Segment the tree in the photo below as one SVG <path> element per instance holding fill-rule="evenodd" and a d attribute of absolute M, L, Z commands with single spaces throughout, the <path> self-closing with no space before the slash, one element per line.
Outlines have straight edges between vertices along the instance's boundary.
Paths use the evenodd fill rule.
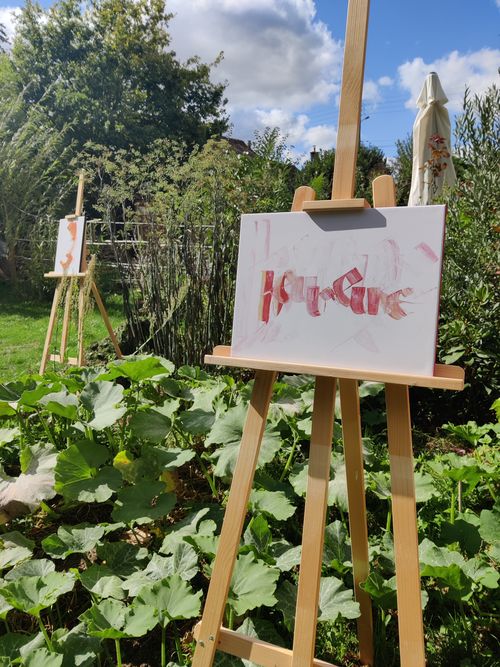
<path fill-rule="evenodd" d="M 312 154 L 299 173 L 299 180 L 298 185 L 309 185 L 314 188 L 318 199 L 327 199 L 331 196 L 335 157 L 335 149 L 330 149 Z M 365 197 L 368 201 L 372 202 L 371 186 L 373 179 L 380 175 L 390 173 L 387 161 L 381 149 L 361 143 L 358 152 L 356 168 L 355 197 Z"/>
<path fill-rule="evenodd" d="M 137 146 L 142 149 L 158 137 L 180 138 L 190 144 L 202 143 L 213 134 L 218 134 L 226 129 L 227 122 L 224 116 L 224 86 L 210 82 L 210 66 L 193 57 L 182 65 L 169 48 L 170 40 L 166 25 L 173 16 L 165 12 L 165 0 L 74 0 L 60 0 L 46 11 L 32 0 L 28 0 L 19 18 L 11 56 L 26 103 L 38 103 L 46 110 L 58 129 L 70 125 L 72 137 L 80 147 L 89 140 L 113 147 Z"/>
<path fill-rule="evenodd" d="M 399 206 L 406 206 L 408 203 L 411 187 L 412 172 L 413 166 L 413 142 L 412 137 L 409 133 L 404 139 L 396 141 L 396 148 L 397 154 L 393 169 L 396 187 L 396 204 Z"/>
<path fill-rule="evenodd" d="M 5 27 L 3 24 L 0 24 L 0 53 L 4 51 L 4 45 L 7 41 L 7 37 Z"/>

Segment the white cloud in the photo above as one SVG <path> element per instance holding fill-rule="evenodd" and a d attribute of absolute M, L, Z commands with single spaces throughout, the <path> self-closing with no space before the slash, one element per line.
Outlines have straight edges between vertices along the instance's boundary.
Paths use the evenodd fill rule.
<path fill-rule="evenodd" d="M 381 101 L 382 97 L 379 89 L 379 85 L 375 81 L 369 80 L 365 80 L 363 86 L 363 101 L 375 107 L 377 103 Z"/>
<path fill-rule="evenodd" d="M 484 48 L 475 52 L 465 53 L 454 51 L 432 62 L 427 63 L 420 57 L 414 59 L 399 66 L 398 71 L 401 86 L 410 92 L 411 97 L 406 103 L 406 107 L 415 109 L 416 101 L 428 73 L 434 70 L 438 74 L 444 91 L 449 101 L 447 105 L 448 109 L 456 112 L 461 110 L 465 88 L 467 85 L 472 93 L 479 94 L 483 92 L 494 83 L 498 83 L 498 65 L 500 61 L 500 50 Z"/>
<path fill-rule="evenodd" d="M 5 27 L 8 40 L 11 41 L 15 31 L 15 17 L 20 14 L 22 8 L 14 6 L 9 6 L 0 8 L 0 23 Z"/>
<path fill-rule="evenodd" d="M 300 146 L 308 150 L 315 146 L 322 149 L 332 148 L 335 145 L 337 133 L 335 128 L 331 125 L 325 124 L 309 125 L 310 120 L 307 114 L 298 114 L 278 108 L 269 110 L 255 109 L 255 119 L 257 127 L 262 129 L 266 127 L 279 127 L 282 133 L 283 137 L 286 137 L 288 143 L 293 146 Z M 300 155 L 300 151 L 294 153 L 295 158 Z"/>
<path fill-rule="evenodd" d="M 325 24 L 315 18 L 315 6 L 313 0 L 190 0 L 171 0 L 168 7 L 176 14 L 169 26 L 173 48 L 182 60 L 196 53 L 205 61 L 213 61 L 221 50 L 225 58 L 212 74 L 215 80 L 229 82 L 226 91 L 231 110 L 259 106 L 269 109 L 280 107 L 297 112 L 319 102 L 325 102 L 338 90 L 342 55 L 340 43 L 335 41 Z"/>
<path fill-rule="evenodd" d="M 392 86 L 394 84 L 394 80 L 391 77 L 387 76 L 383 76 L 378 79 L 377 83 L 381 86 L 386 87 Z"/>

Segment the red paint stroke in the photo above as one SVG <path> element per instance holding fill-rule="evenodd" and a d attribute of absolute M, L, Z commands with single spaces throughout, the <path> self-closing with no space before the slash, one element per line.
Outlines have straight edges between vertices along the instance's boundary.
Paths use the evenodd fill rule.
<path fill-rule="evenodd" d="M 259 318 L 262 322 L 269 323 L 270 309 L 273 293 L 274 271 L 264 271 L 262 277 L 262 290 L 259 308 L 260 313 Z"/>
<path fill-rule="evenodd" d="M 392 280 L 397 280 L 399 279 L 401 267 L 400 266 L 400 250 L 398 245 L 396 241 L 391 239 L 385 239 L 384 243 L 388 249 L 389 252 L 392 257 L 392 261 L 390 265 L 392 269 Z"/>
<path fill-rule="evenodd" d="M 422 242 L 416 246 L 416 249 L 421 251 L 428 260 L 434 263 L 438 262 L 440 260 L 439 259 L 435 253 L 426 242 Z"/>
<path fill-rule="evenodd" d="M 308 314 L 314 317 L 318 317 L 321 314 L 319 310 L 318 305 L 319 287 L 316 285 L 307 288 L 306 306 Z"/>
<path fill-rule="evenodd" d="M 368 287 L 356 285 L 364 279 L 358 268 L 354 267 L 332 282 L 332 287 L 328 286 L 322 289 L 318 284 L 317 276 L 296 276 L 292 270 L 288 270 L 275 278 L 275 272 L 270 270 L 262 271 L 261 290 L 259 308 L 259 320 L 268 324 L 273 303 L 275 316 L 279 315 L 285 304 L 293 302 L 298 303 L 305 302 L 307 313 L 314 318 L 320 316 L 319 299 L 323 301 L 323 311 L 328 300 L 336 301 L 343 306 L 351 309 L 354 314 L 359 315 L 367 314 L 371 316 L 377 316 L 381 308 L 392 319 L 399 320 L 408 315 L 400 304 L 404 303 L 404 298 L 412 294 L 414 289 L 407 287 L 388 294 L 378 287 Z M 352 288 L 349 297 L 345 291 L 350 287 Z"/>
<path fill-rule="evenodd" d="M 347 280 L 351 286 L 363 280 L 363 277 L 356 267 L 349 271 L 337 279 L 333 283 L 333 289 L 335 296 L 339 303 L 348 308 L 350 304 L 350 299 L 345 293 L 343 285 L 345 280 Z"/>
<path fill-rule="evenodd" d="M 353 287 L 351 293 L 350 306 L 353 313 L 358 314 L 364 314 L 365 310 L 363 302 L 364 300 L 366 289 L 365 287 Z"/>
<path fill-rule="evenodd" d="M 66 260 L 60 260 L 60 264 L 64 272 L 68 270 L 70 266 L 74 259 L 73 252 L 76 244 L 77 236 L 77 220 L 72 220 L 68 222 L 67 228 L 71 240 L 71 244 L 68 251 L 65 256 L 66 256 Z"/>

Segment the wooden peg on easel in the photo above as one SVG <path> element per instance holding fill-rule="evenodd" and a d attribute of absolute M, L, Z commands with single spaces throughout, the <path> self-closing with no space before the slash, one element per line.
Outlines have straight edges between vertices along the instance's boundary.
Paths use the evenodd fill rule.
<path fill-rule="evenodd" d="M 40 367 L 40 375 L 44 372 L 49 360 L 61 363 L 67 362 L 71 365 L 84 365 L 84 341 L 83 337 L 84 329 L 85 303 L 85 280 L 88 270 L 86 236 L 84 231 L 82 247 L 82 252 L 79 272 L 70 276 L 63 273 L 53 272 L 46 273 L 43 277 L 57 278 L 58 282 L 54 294 L 47 332 L 44 345 Z M 73 282 L 76 278 L 79 282 L 77 337 L 77 358 L 66 358 L 66 354 L 70 325 Z M 91 279 L 91 290 L 111 339 L 118 359 L 122 357 L 120 347 L 98 289 L 92 277 Z M 60 349 L 59 354 L 50 354 L 50 347 L 57 318 L 57 311 L 65 283 L 64 281 L 68 281 L 63 316 Z M 66 216 L 67 221 L 78 218 L 83 214 L 83 200 L 85 179 L 83 171 L 79 176 L 75 212 Z"/>

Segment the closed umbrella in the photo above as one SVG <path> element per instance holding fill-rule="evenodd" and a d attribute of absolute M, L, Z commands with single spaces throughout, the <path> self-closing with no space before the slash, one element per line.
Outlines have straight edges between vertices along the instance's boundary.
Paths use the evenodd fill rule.
<path fill-rule="evenodd" d="M 413 162 L 411 187 L 408 205 L 413 206 L 432 204 L 442 191 L 444 185 L 451 186 L 456 182 L 456 176 L 451 156 L 451 126 L 448 112 L 444 105 L 448 100 L 443 90 L 438 75 L 432 71 L 426 78 L 424 85 L 417 101 L 419 109 L 413 128 Z"/>

